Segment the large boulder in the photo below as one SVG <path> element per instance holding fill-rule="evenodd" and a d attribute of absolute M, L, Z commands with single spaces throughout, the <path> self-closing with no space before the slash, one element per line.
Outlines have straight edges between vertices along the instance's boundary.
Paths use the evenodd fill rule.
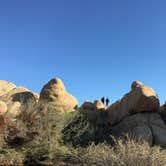
<path fill-rule="evenodd" d="M 3 113 L 7 114 L 5 115 L 10 115 L 13 117 L 17 116 L 18 115 L 23 111 L 27 111 L 28 110 L 32 111 L 32 110 L 37 103 L 38 99 L 39 98 L 37 94 L 29 91 L 28 89 L 21 87 L 16 87 L 14 84 L 6 82 L 7 81 L 0 81 L 0 89 L 1 93 L 0 98 L 0 108 L 3 106 Z M 6 109 L 5 107 L 6 104 Z"/>
<path fill-rule="evenodd" d="M 93 103 L 87 100 L 88 101 L 86 101 L 81 105 L 80 109 L 82 110 L 97 111 L 103 109 L 101 110 L 105 110 L 104 105 L 100 100 L 95 100 Z"/>
<path fill-rule="evenodd" d="M 2 115 L 7 112 L 7 105 L 4 103 L 6 102 L 0 101 L 0 115 Z"/>
<path fill-rule="evenodd" d="M 161 107 L 160 105 L 159 112 L 162 118 L 166 125 L 166 101 Z"/>
<path fill-rule="evenodd" d="M 13 89 L 16 88 L 16 87 L 17 86 L 12 83 L 2 80 L 0 80 L 0 96 L 1 96 Z"/>
<path fill-rule="evenodd" d="M 107 108 L 109 121 L 110 124 L 113 125 L 119 122 L 126 117 L 130 115 L 135 113 L 146 112 L 157 112 L 159 108 L 159 100 L 157 95 L 153 89 L 149 87 L 144 85 L 140 82 L 138 81 L 134 81 L 131 86 L 131 91 L 125 95 L 124 96 L 122 99 L 113 104 L 109 107 Z"/>
<path fill-rule="evenodd" d="M 111 135 L 115 137 L 120 137 L 126 135 L 132 136 L 134 138 L 138 140 L 141 140 L 146 141 L 151 145 L 155 144 L 156 145 L 160 145 L 164 147 L 166 147 L 166 126 L 158 113 L 138 113 L 127 117 L 121 121 L 121 122 L 116 125 L 111 127 Z"/>
<path fill-rule="evenodd" d="M 91 122 L 96 122 L 96 120 L 100 118 L 101 120 L 101 114 L 106 114 L 104 106 L 104 104 L 99 100 L 95 100 L 93 103 L 89 101 L 86 101 L 81 105 L 80 110 L 81 111 L 85 113 L 88 118 Z M 105 112 L 105 113 L 101 113 L 101 112 Z"/>
<path fill-rule="evenodd" d="M 164 113 L 166 113 L 166 101 L 161 107 L 160 105 L 159 112 Z"/>
<path fill-rule="evenodd" d="M 63 83 L 60 79 L 56 78 L 52 79 L 42 88 L 40 95 L 39 104 L 40 105 L 47 104 L 52 105 L 55 109 L 59 109 L 63 112 L 72 112 L 77 107 L 78 103 L 75 97 L 74 97 L 66 91 L 65 87 Z"/>
<path fill-rule="evenodd" d="M 94 103 L 91 102 L 87 100 L 81 105 L 80 109 L 83 110 L 95 110 L 95 108 Z"/>

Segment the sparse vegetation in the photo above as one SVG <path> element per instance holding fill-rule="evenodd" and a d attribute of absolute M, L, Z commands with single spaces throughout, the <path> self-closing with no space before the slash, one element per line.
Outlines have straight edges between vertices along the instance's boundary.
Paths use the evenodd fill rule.
<path fill-rule="evenodd" d="M 62 132 L 63 132 L 63 139 L 65 143 L 70 143 L 74 146 L 78 146 L 84 147 L 89 145 L 93 142 L 96 144 L 106 141 L 110 143 L 112 142 L 111 136 L 110 138 L 109 135 L 109 130 L 107 126 L 108 125 L 107 123 L 106 116 L 107 112 L 99 111 L 94 113 L 92 112 L 87 112 L 77 111 L 76 113 L 67 124 L 64 128 Z"/>
<path fill-rule="evenodd" d="M 33 116 L 28 115 L 27 122 L 24 114 L 24 118 L 19 117 L 14 121 L 10 123 L 1 136 L 0 145 L 0 163 L 3 165 L 47 165 L 67 165 L 71 166 L 75 165 L 78 166 L 85 165 L 108 166 L 112 166 L 116 165 L 121 166 L 139 166 L 143 165 L 156 166 L 164 166 L 166 162 L 166 150 L 164 150 L 159 147 L 151 147 L 145 142 L 136 142 L 133 140 L 128 139 L 127 141 L 120 140 L 116 140 L 114 147 L 107 143 L 103 143 L 95 144 L 92 138 L 88 145 L 81 147 L 77 142 L 82 134 L 86 132 L 81 129 L 86 129 L 86 131 L 93 139 L 94 137 L 94 132 L 92 131 L 93 127 L 86 123 L 86 119 L 84 119 L 83 114 L 80 115 L 77 111 L 72 113 L 63 114 L 59 111 L 50 105 L 45 107 L 47 114 L 42 112 Z M 72 133 L 75 132 L 72 139 L 76 141 L 77 146 L 73 146 L 70 141 L 68 143 L 63 141 L 64 133 L 62 132 L 66 126 L 70 124 L 74 120 L 75 128 L 71 128 L 67 132 L 71 131 L 71 134 L 67 136 L 72 136 Z M 30 117 L 32 117 L 33 125 L 30 125 L 29 122 L 31 122 Z M 79 128 L 80 132 L 78 134 L 77 132 Z"/>
<path fill-rule="evenodd" d="M 81 165 L 88 165 L 107 166 L 142 166 L 146 165 L 153 166 L 164 166 L 166 162 L 166 151 L 162 150 L 158 147 L 152 147 L 152 148 L 146 143 L 141 143 L 130 140 L 129 140 L 125 143 L 124 144 L 122 140 L 118 140 L 115 147 L 111 147 L 108 145 L 103 143 L 101 144 L 95 145 L 93 144 L 86 148 L 77 148 L 76 150 L 76 154 L 73 155 L 73 164 L 75 160 L 76 161 Z"/>

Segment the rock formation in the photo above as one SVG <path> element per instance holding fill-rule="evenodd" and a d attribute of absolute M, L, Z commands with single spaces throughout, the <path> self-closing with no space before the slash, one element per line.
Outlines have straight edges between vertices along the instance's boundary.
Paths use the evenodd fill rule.
<path fill-rule="evenodd" d="M 144 85 L 140 82 L 138 81 L 134 81 L 131 86 L 131 91 L 125 95 L 122 99 L 113 104 L 107 109 L 109 118 L 110 125 L 113 125 L 119 122 L 126 117 L 130 115 L 135 113 L 148 112 L 157 112 L 159 108 L 159 100 L 157 95 L 153 89 L 149 87 Z"/>
<path fill-rule="evenodd" d="M 0 106 L 1 112 L 2 112 L 9 115 L 9 114 L 14 117 L 20 114 L 22 112 L 20 111 L 25 111 L 31 109 L 33 109 L 36 104 L 38 100 L 38 98 L 37 94 L 34 93 L 29 91 L 28 89 L 22 87 L 18 87 L 15 85 L 11 83 L 1 80 L 0 83 Z"/>
<path fill-rule="evenodd" d="M 88 101 L 85 101 L 80 108 L 80 111 L 84 112 L 84 115 L 85 113 L 89 121 L 92 121 L 90 122 L 95 123 L 100 119 L 101 122 L 102 116 L 106 114 L 105 110 L 104 105 L 100 100 L 96 100 L 92 103 Z"/>
<path fill-rule="evenodd" d="M 4 95 L 4 94 L 13 89 L 16 88 L 16 87 L 17 86 L 12 83 L 2 80 L 0 80 L 0 96 Z"/>
<path fill-rule="evenodd" d="M 159 108 L 159 100 L 157 95 L 153 89 L 145 85 L 139 81 L 134 81 L 131 86 L 131 91 L 125 95 L 121 99 L 110 106 L 105 108 L 102 102 L 98 100 L 94 101 L 93 103 L 89 101 L 85 101 L 82 105 L 73 115 L 77 114 L 64 128 L 64 140 L 71 142 L 75 144 L 79 144 L 88 145 L 90 140 L 96 143 L 100 142 L 105 141 L 111 142 L 111 136 L 114 136 L 115 138 L 123 136 L 127 134 L 132 137 L 139 140 L 140 139 L 149 143 L 149 145 L 160 145 L 166 148 L 166 103 Z M 3 115 L 12 115 L 12 117 L 16 117 L 18 115 L 22 112 L 34 111 L 35 116 L 38 111 L 36 110 L 41 110 L 46 113 L 44 114 L 49 116 L 49 111 L 53 111 L 56 117 L 58 110 L 60 113 L 69 112 L 73 112 L 78 104 L 77 99 L 67 92 L 65 87 L 63 83 L 60 79 L 54 78 L 47 83 L 41 90 L 40 97 L 36 94 L 23 87 L 18 87 L 11 83 L 4 81 L 0 80 L 0 128 L 2 129 L 5 124 L 6 120 Z M 52 114 L 50 114 L 53 118 Z"/>
<path fill-rule="evenodd" d="M 151 145 L 155 144 L 156 145 L 160 145 L 164 147 L 166 147 L 166 126 L 158 113 L 138 113 L 127 117 L 124 119 L 119 123 L 111 128 L 111 135 L 118 137 L 123 136 L 127 134 L 138 140 L 141 140 L 146 141 Z"/>
<path fill-rule="evenodd" d="M 71 139 L 76 138 L 82 141 L 83 144 L 88 144 L 88 141 L 100 142 L 101 141 L 107 141 L 112 142 L 111 137 L 113 136 L 117 138 L 128 135 L 132 138 L 139 140 L 147 141 L 151 145 L 160 145 L 166 148 L 166 126 L 162 120 L 162 116 L 159 112 L 159 100 L 157 95 L 153 89 L 149 87 L 138 81 L 134 81 L 131 86 L 131 91 L 128 93 L 120 100 L 105 109 L 102 102 L 96 100 L 93 104 L 89 101 L 84 102 L 80 108 L 80 112 L 85 116 L 79 116 L 75 118 L 73 122 L 72 121 L 66 129 L 65 133 L 69 134 L 73 127 L 75 128 L 77 124 L 84 122 L 78 129 L 84 132 L 78 137 L 77 133 L 73 134 L 72 138 L 67 140 L 75 143 L 78 141 Z M 166 109 L 165 104 L 160 108 L 160 112 L 164 113 Z M 87 140 L 82 140 L 85 136 L 86 135 Z M 88 123 L 90 127 L 86 127 Z M 79 141 L 78 144 L 82 144 Z"/>
<path fill-rule="evenodd" d="M 0 115 L 2 115 L 7 112 L 7 105 L 4 103 L 6 102 L 0 101 Z"/>
<path fill-rule="evenodd" d="M 63 83 L 60 79 L 54 78 L 55 79 L 51 79 L 42 89 L 40 95 L 39 103 L 41 104 L 46 103 L 50 105 L 54 105 L 52 106 L 57 109 L 61 109 L 63 113 L 64 112 L 72 112 L 76 108 L 78 103 L 75 97 L 74 97 L 66 91 L 65 87 Z"/>
<path fill-rule="evenodd" d="M 159 108 L 159 112 L 162 118 L 166 125 L 166 101 L 165 104 L 164 104 Z"/>

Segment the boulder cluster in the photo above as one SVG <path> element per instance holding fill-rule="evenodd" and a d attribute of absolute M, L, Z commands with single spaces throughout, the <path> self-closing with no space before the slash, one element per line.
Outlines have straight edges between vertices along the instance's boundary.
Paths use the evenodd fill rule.
<path fill-rule="evenodd" d="M 94 136 L 98 133 L 97 131 L 101 130 L 100 134 L 106 136 L 108 138 L 109 136 L 117 138 L 129 136 L 135 139 L 140 140 L 147 141 L 151 145 L 160 145 L 166 147 L 166 108 L 166 104 L 160 107 L 159 99 L 157 95 L 153 89 L 145 85 L 139 81 L 134 81 L 131 86 L 130 92 L 126 94 L 119 100 L 108 107 L 104 108 L 103 104 L 99 101 L 95 101 L 94 103 L 87 101 L 81 106 L 80 110 L 86 114 L 88 121 L 92 123 L 95 127 L 95 131 Z M 98 125 L 98 119 L 104 122 Z"/>
<path fill-rule="evenodd" d="M 0 127 L 3 127 L 5 123 L 8 123 L 6 119 L 9 119 L 13 121 L 15 119 L 24 112 L 25 113 L 32 113 L 47 110 L 47 106 L 51 105 L 53 109 L 58 109 L 62 112 L 72 112 L 77 106 L 77 100 L 65 90 L 65 87 L 63 83 L 60 79 L 55 78 L 51 80 L 42 88 L 40 95 L 37 94 L 23 87 L 18 87 L 12 83 L 2 80 L 0 80 Z"/>
<path fill-rule="evenodd" d="M 145 85 L 139 81 L 134 81 L 131 86 L 131 90 L 126 94 L 119 100 L 109 106 L 105 107 L 100 100 L 93 101 L 95 102 L 85 101 L 78 109 L 78 103 L 75 97 L 68 93 L 62 81 L 58 78 L 54 78 L 49 81 L 42 89 L 39 95 L 26 89 L 22 87 L 18 87 L 15 85 L 6 81 L 0 80 L 0 128 L 5 124 L 4 116 L 9 116 L 13 118 L 13 119 L 20 115 L 23 112 L 39 112 L 45 110 L 47 111 L 48 106 L 62 113 L 67 112 L 71 113 L 76 110 L 78 113 L 83 114 L 86 118 L 87 122 L 78 116 L 81 121 L 84 121 L 84 126 L 86 126 L 85 133 L 81 136 L 85 141 L 85 138 L 88 142 L 87 133 L 88 127 L 87 123 L 91 123 L 89 126 L 92 132 L 93 128 L 95 132 L 90 136 L 91 140 L 97 139 L 97 142 L 104 141 L 108 137 L 112 136 L 116 138 L 122 137 L 128 135 L 139 140 L 147 141 L 151 145 L 160 145 L 166 148 L 166 104 L 160 106 L 159 98 L 156 93 L 152 88 Z M 74 123 L 70 122 L 66 127 L 67 130 L 63 132 L 67 134 L 71 127 L 78 125 L 81 122 L 75 118 Z M 83 131 L 83 125 L 78 129 Z M 74 134 L 78 136 L 77 130 Z M 74 135 L 70 137 L 74 137 Z"/>
<path fill-rule="evenodd" d="M 27 89 L 22 87 L 18 87 L 15 85 L 11 83 L 6 81 L 0 80 L 0 120 L 0 127 L 2 127 L 6 122 L 5 117 L 7 117 L 7 119 L 11 119 L 12 120 L 19 116 L 23 111 L 31 111 L 37 103 L 38 101 L 38 94 L 31 92 Z"/>

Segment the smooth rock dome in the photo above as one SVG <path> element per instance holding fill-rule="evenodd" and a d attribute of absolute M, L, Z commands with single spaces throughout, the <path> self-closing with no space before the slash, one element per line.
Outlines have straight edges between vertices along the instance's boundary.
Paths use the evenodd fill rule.
<path fill-rule="evenodd" d="M 19 115 L 22 111 L 25 111 L 29 109 L 32 110 L 37 103 L 39 97 L 38 96 L 38 95 L 32 92 L 31 92 L 26 88 L 22 87 L 18 87 L 12 83 L 2 80 L 0 80 L 0 98 L 1 104 L 0 104 L 3 109 L 1 109 L 1 114 L 10 114 L 13 116 Z"/>
<path fill-rule="evenodd" d="M 76 108 L 78 103 L 75 97 L 74 97 L 66 91 L 66 89 L 62 81 L 63 80 L 61 80 L 57 78 L 52 78 L 42 89 L 40 95 L 39 103 L 50 103 L 52 104 L 54 108 L 62 108 L 64 112 L 70 112 L 74 111 L 74 108 Z"/>

